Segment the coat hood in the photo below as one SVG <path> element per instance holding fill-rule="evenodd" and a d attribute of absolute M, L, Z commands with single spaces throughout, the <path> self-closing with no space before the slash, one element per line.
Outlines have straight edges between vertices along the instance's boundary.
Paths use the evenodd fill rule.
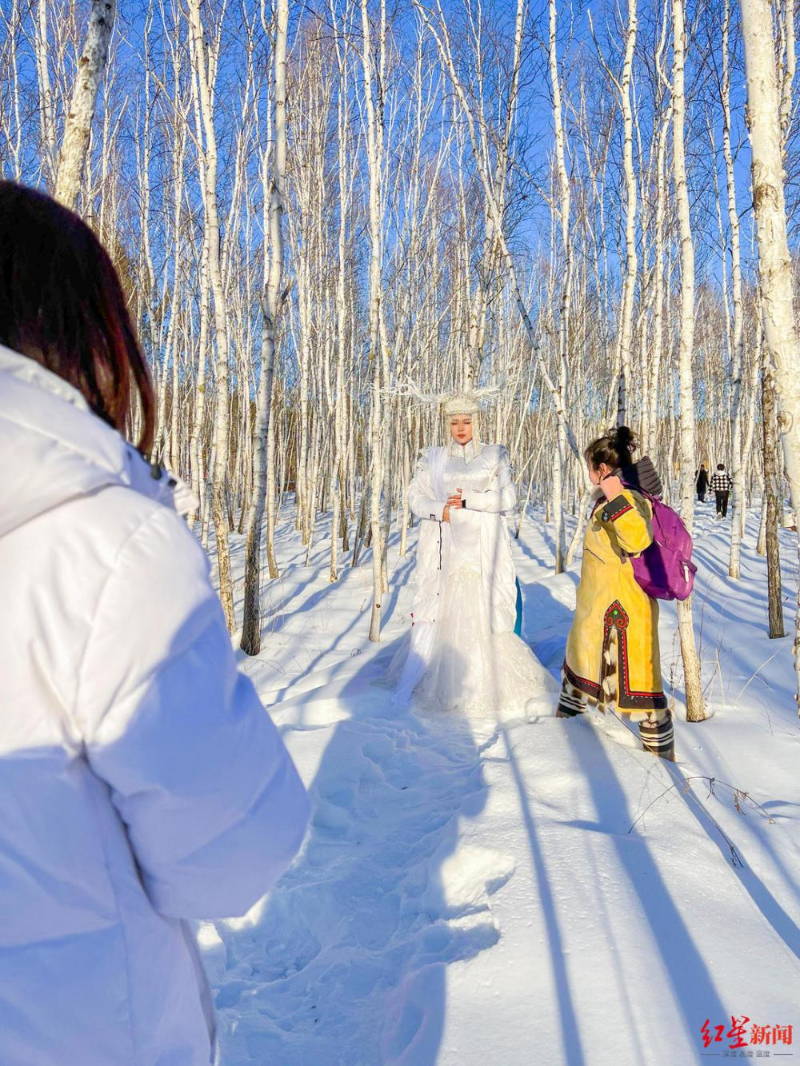
<path fill-rule="evenodd" d="M 623 468 L 621 472 L 622 480 L 631 487 L 659 499 L 663 496 L 662 482 L 652 461 L 648 456 L 643 456 L 639 461 L 628 467 Z"/>
<path fill-rule="evenodd" d="M 0 345 L 0 467 L 3 471 L 4 490 L 0 502 L 0 537 L 66 501 L 115 485 L 128 487 L 186 514 L 192 507 L 192 494 L 176 479 L 162 471 L 155 472 L 130 443 L 93 413 L 82 395 L 67 382 L 35 362 Z"/>

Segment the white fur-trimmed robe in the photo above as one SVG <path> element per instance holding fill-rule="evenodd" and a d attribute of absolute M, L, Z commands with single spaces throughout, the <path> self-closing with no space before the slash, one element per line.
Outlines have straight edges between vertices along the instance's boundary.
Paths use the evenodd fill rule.
<path fill-rule="evenodd" d="M 456 537 L 467 522 L 479 528 L 479 564 L 493 633 L 513 632 L 516 619 L 516 577 L 505 517 L 517 505 L 508 450 L 502 444 L 482 445 L 471 442 L 465 448 L 454 443 L 446 448 L 431 448 L 423 450 L 408 493 L 409 507 L 421 521 L 416 559 L 416 591 L 413 610 L 414 623 L 435 622 L 450 567 Z M 446 462 L 464 456 L 463 497 L 467 505 L 448 523 L 441 520 L 447 500 L 444 477 Z"/>

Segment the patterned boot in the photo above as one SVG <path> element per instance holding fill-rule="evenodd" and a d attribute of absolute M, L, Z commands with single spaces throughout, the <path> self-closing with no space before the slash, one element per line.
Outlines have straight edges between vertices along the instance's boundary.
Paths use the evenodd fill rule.
<path fill-rule="evenodd" d="M 674 738 L 674 730 L 671 712 L 667 710 L 658 710 L 649 713 L 646 719 L 639 722 L 639 729 L 644 749 L 669 761 L 675 761 Z"/>
<path fill-rule="evenodd" d="M 562 674 L 562 687 L 556 717 L 563 718 L 571 718 L 576 716 L 585 712 L 586 708 L 587 698 L 584 693 L 577 689 Z"/>

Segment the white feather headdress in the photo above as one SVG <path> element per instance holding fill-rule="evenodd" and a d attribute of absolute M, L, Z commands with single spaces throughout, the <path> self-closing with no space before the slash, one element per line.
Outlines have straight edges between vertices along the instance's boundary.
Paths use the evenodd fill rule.
<path fill-rule="evenodd" d="M 506 385 L 505 379 L 491 385 L 483 386 L 460 393 L 447 392 L 439 393 L 425 393 L 414 381 L 397 382 L 386 391 L 391 395 L 410 397 L 414 402 L 414 406 L 440 406 L 447 417 L 457 414 L 477 414 L 487 402 L 498 397 Z"/>

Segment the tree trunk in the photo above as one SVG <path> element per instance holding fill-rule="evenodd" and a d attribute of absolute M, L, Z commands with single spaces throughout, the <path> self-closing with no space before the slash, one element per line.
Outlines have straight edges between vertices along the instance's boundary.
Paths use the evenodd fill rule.
<path fill-rule="evenodd" d="M 370 260 L 369 273 L 369 302 L 370 358 L 372 366 L 372 398 L 370 422 L 370 517 L 373 560 L 373 597 L 369 636 L 370 641 L 380 641 L 383 582 L 383 565 L 381 535 L 381 498 L 384 481 L 384 463 L 383 459 L 384 437 L 381 385 L 382 356 L 380 349 L 381 251 L 381 230 L 382 226 L 380 181 L 382 166 L 382 117 L 375 106 L 374 95 L 371 35 L 367 0 L 361 0 L 363 43 L 362 55 L 367 116 L 367 128 L 369 175 Z M 378 99 L 382 101 L 383 95 L 379 90 Z"/>
<path fill-rule="evenodd" d="M 214 425 L 214 457 L 212 481 L 212 515 L 215 533 L 218 564 L 219 592 L 229 632 L 235 629 L 235 617 L 226 509 L 226 492 L 229 462 L 229 349 L 227 315 L 221 271 L 219 210 L 217 196 L 217 175 L 218 159 L 211 87 L 209 83 L 209 62 L 200 13 L 201 0 L 189 0 L 188 8 L 191 27 L 193 52 L 205 141 L 202 160 L 205 180 L 204 195 L 205 223 L 208 236 L 208 266 L 213 295 L 215 331 L 217 348 L 216 371 L 216 403 Z"/>
<path fill-rule="evenodd" d="M 77 71 L 58 162 L 54 196 L 68 208 L 75 209 L 87 156 L 97 93 L 105 67 L 116 14 L 117 0 L 92 0 L 87 34 Z"/>
<path fill-rule="evenodd" d="M 270 239 L 269 269 L 262 301 L 262 316 L 261 377 L 259 388 L 257 420 L 255 432 L 255 471 L 252 502 L 249 515 L 246 546 L 243 631 L 241 645 L 245 654 L 256 655 L 260 650 L 260 561 L 267 478 L 267 445 L 272 398 L 278 314 L 280 310 L 280 289 L 284 259 L 282 221 L 284 209 L 284 188 L 286 164 L 286 60 L 288 21 L 288 0 L 277 0 L 276 23 L 273 63 L 272 105 L 273 109 L 274 149 L 271 171 L 268 224 Z"/>
<path fill-rule="evenodd" d="M 731 234 L 731 247 L 733 314 L 733 328 L 731 356 L 732 398 L 731 439 L 731 476 L 733 484 L 731 502 L 732 531 L 729 570 L 729 576 L 737 581 L 740 576 L 740 556 L 744 511 L 743 473 L 742 380 L 744 369 L 743 320 L 743 306 L 740 241 L 734 165 L 731 142 L 729 27 L 730 17 L 729 0 L 725 0 L 722 47 L 723 59 L 723 82 L 722 91 L 723 113 L 723 149 L 726 171 L 729 222 Z"/>
<path fill-rule="evenodd" d="M 47 16 L 47 0 L 38 0 L 35 34 L 36 61 L 39 90 L 39 111 L 40 133 L 44 155 L 44 171 L 52 188 L 57 170 L 56 153 L 56 137 L 54 103 L 49 70 Z"/>
<path fill-rule="evenodd" d="M 556 0 L 549 0 L 549 62 L 553 104 L 553 116 L 559 192 L 559 206 L 563 276 L 559 312 L 558 356 L 559 360 L 559 403 L 565 410 L 568 402 L 569 358 L 568 352 L 573 260 L 570 236 L 570 218 L 571 194 L 565 159 L 565 146 L 560 79 L 557 52 L 557 23 Z M 557 423 L 557 446 L 554 459 L 555 561 L 555 574 L 563 573 L 565 566 L 565 536 L 563 494 L 563 482 L 568 454 L 568 447 L 565 420 L 559 419 Z"/>
<path fill-rule="evenodd" d="M 752 154 L 752 186 L 757 235 L 759 277 L 762 302 L 764 335 L 774 373 L 779 429 L 794 511 L 800 517 L 800 341 L 794 316 L 792 266 L 788 248 L 782 153 L 782 132 L 780 122 L 780 103 L 776 72 L 772 23 L 772 6 L 768 0 L 741 0 L 742 21 L 748 101 L 747 106 Z M 794 644 L 797 701 L 800 714 L 800 586 L 799 582 Z M 800 527 L 798 523 L 798 557 L 800 561 Z"/>
<path fill-rule="evenodd" d="M 626 252 L 620 326 L 620 367 L 617 418 L 618 425 L 624 425 L 629 417 L 629 393 L 631 381 L 631 354 L 634 299 L 638 269 L 638 258 L 636 244 L 637 189 L 633 161 L 633 118 L 631 98 L 632 69 L 638 25 L 635 0 L 628 0 L 628 21 L 625 57 L 620 86 L 620 92 L 624 131 L 624 171 L 626 188 L 625 241 Z"/>
<path fill-rule="evenodd" d="M 762 374 L 762 407 L 765 513 L 764 518 L 765 552 L 767 558 L 769 635 L 771 639 L 785 637 L 782 597 L 782 586 L 778 530 L 781 518 L 780 479 L 780 467 L 777 434 L 773 373 L 768 350 L 765 345 Z"/>
<path fill-rule="evenodd" d="M 696 447 L 692 358 L 694 339 L 694 252 L 686 175 L 684 134 L 685 120 L 684 76 L 686 45 L 683 0 L 672 0 L 674 42 L 673 61 L 673 161 L 681 250 L 681 296 L 679 346 L 680 414 L 680 457 L 681 515 L 691 533 L 693 527 L 695 488 L 694 474 Z M 679 630 L 684 671 L 687 721 L 700 721 L 706 718 L 701 684 L 700 665 L 693 628 L 691 597 L 678 603 Z"/>

